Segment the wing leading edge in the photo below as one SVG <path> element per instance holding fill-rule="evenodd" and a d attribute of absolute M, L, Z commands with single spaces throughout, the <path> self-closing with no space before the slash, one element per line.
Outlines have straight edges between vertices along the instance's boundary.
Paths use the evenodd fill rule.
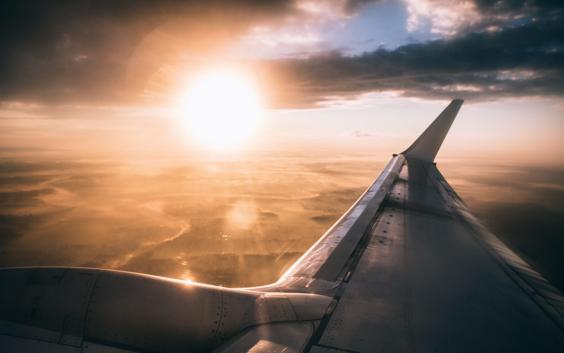
<path fill-rule="evenodd" d="M 484 227 L 471 213 L 440 173 L 433 162 L 441 145 L 463 102 L 458 99 L 452 101 L 446 108 L 408 149 L 393 158 L 377 180 L 353 206 L 282 278 L 275 288 L 287 288 L 293 291 L 309 291 L 333 297 L 336 301 L 333 308 L 324 318 L 309 344 L 309 352 L 531 352 L 559 352 L 564 350 L 564 297 L 537 272 Z"/>
<path fill-rule="evenodd" d="M 352 255 L 366 242 L 370 229 L 375 221 L 375 217 L 385 198 L 389 196 L 391 190 L 407 160 L 415 160 L 425 163 L 432 163 L 454 120 L 463 103 L 463 99 L 454 99 L 409 148 L 400 154 L 393 157 L 376 180 L 329 230 L 288 270 L 274 286 L 278 290 L 282 289 L 291 291 L 302 290 L 316 292 L 336 288 L 345 277 L 351 274 L 351 267 L 353 263 Z"/>
<path fill-rule="evenodd" d="M 402 154 L 408 158 L 416 159 L 428 162 L 433 162 L 451 126 L 455 118 L 463 103 L 463 99 L 454 99 L 430 125 L 409 148 L 402 153 Z"/>

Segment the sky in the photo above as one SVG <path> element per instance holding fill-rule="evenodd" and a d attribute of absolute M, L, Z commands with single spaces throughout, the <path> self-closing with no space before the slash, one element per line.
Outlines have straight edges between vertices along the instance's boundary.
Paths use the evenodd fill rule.
<path fill-rule="evenodd" d="M 179 2 L 171 1 L 65 2 L 1 1 L 0 116 L 2 120 L 2 155 L 33 148 L 43 150 L 77 150 L 88 144 L 100 146 L 99 139 L 109 139 L 111 145 L 126 140 L 138 140 L 139 129 L 149 129 L 161 137 L 150 150 L 169 156 L 191 144 L 188 136 L 175 136 L 174 111 L 181 93 L 198 72 L 232 66 L 244 72 L 257 86 L 266 111 L 255 146 L 267 148 L 268 142 L 289 143 L 288 136 L 304 142 L 337 143 L 366 145 L 367 136 L 381 136 L 383 140 L 396 136 L 392 151 L 404 148 L 451 98 L 462 97 L 467 103 L 451 135 L 455 136 L 449 148 L 460 155 L 468 152 L 469 143 L 479 150 L 477 156 L 557 164 L 564 162 L 562 140 L 563 86 L 563 10 L 556 1 L 440 1 L 436 0 L 400 1 L 239 1 Z M 135 141 L 122 142 L 120 150 L 130 149 Z M 104 148 L 87 148 L 91 153 Z"/>
<path fill-rule="evenodd" d="M 564 275 L 552 249 L 564 249 L 558 234 L 563 225 L 564 153 L 564 7 L 558 0 L 448 0 L 206 1 L 1 1 L 0 6 L 0 183 L 0 265 L 67 265 L 117 268 L 230 285 L 261 284 L 272 280 L 322 234 L 370 183 L 392 153 L 402 152 L 454 97 L 466 100 L 438 157 L 439 168 L 476 213 L 505 239 L 564 285 Z M 272 268 L 250 280 L 242 275 L 250 268 L 273 263 Z M 522 232 L 541 222 L 535 243 Z M 510 221 L 527 208 L 536 210 L 516 225 Z M 209 258 L 222 265 L 208 274 Z"/>

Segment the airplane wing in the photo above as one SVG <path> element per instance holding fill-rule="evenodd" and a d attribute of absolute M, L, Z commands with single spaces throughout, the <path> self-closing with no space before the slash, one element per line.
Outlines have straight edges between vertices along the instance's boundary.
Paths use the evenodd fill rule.
<path fill-rule="evenodd" d="M 312 353 L 391 352 L 564 352 L 564 297 L 539 274 L 491 233 L 475 218 L 437 169 L 433 161 L 462 103 L 455 99 L 407 150 L 393 157 L 382 173 L 350 209 L 274 284 L 257 288 L 231 289 L 125 272 L 82 268 L 17 268 L 0 270 L 0 352 L 190 352 L 241 353 L 308 352 Z"/>

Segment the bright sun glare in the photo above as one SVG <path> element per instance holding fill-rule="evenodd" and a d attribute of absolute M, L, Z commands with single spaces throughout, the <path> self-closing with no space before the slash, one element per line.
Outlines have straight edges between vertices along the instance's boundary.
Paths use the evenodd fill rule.
<path fill-rule="evenodd" d="M 183 124 L 195 141 L 207 147 L 215 149 L 230 150 L 242 146 L 250 140 L 260 125 L 263 110 L 259 95 L 255 86 L 250 78 L 237 71 L 222 69 L 217 69 L 204 72 L 192 78 L 181 99 L 181 110 Z"/>

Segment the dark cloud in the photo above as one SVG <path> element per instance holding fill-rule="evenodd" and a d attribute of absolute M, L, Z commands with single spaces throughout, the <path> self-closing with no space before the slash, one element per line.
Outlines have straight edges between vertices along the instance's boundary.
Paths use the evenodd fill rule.
<path fill-rule="evenodd" d="M 65 1 L 53 3 L 45 1 L 0 1 L 0 100 L 25 100 L 51 103 L 64 102 L 124 102 L 144 97 L 147 79 L 169 61 L 178 60 L 181 50 L 193 53 L 211 52 L 243 34 L 252 26 L 263 23 L 273 24 L 287 16 L 299 14 L 294 1 L 237 1 L 218 0 L 205 2 L 147 1 Z M 564 19 L 561 2 L 544 0 L 476 0 L 476 7 L 482 18 L 452 37 L 428 42 L 405 45 L 393 50 L 380 49 L 353 57 L 334 52 L 303 59 L 271 60 L 251 63 L 261 69 L 261 77 L 275 82 L 271 100 L 273 106 L 309 106 L 334 96 L 349 97 L 368 92 L 394 90 L 409 96 L 440 98 L 459 96 L 477 99 L 537 95 L 561 96 L 564 90 Z M 350 0 L 339 10 L 351 13 L 362 11 L 362 6 L 371 1 Z M 162 45 L 165 34 L 173 38 L 175 49 Z M 148 37 L 156 43 L 139 58 Z M 131 68 L 141 60 L 141 70 Z"/>
<path fill-rule="evenodd" d="M 531 22 L 494 32 L 483 31 L 468 33 L 458 37 L 402 46 L 394 50 L 381 49 L 355 57 L 348 57 L 335 53 L 324 56 L 304 59 L 291 59 L 275 64 L 279 66 L 272 72 L 281 71 L 283 76 L 292 78 L 285 91 L 289 93 L 281 97 L 282 103 L 291 99 L 297 104 L 310 104 L 331 96 L 352 96 L 367 92 L 392 90 L 403 91 L 405 95 L 434 98 L 461 96 L 468 98 L 493 98 L 507 96 L 532 96 L 536 95 L 561 96 L 564 92 L 564 21 Z"/>
<path fill-rule="evenodd" d="M 507 14 L 505 13 L 522 14 L 541 13 L 545 14 L 554 10 L 560 10 L 562 6 L 562 2 L 557 0 L 475 0 L 475 3 L 480 11 L 485 14 L 500 13 Z"/>
<path fill-rule="evenodd" d="M 290 12 L 293 8 L 292 2 L 287 0 L 273 1 L 248 0 L 242 1 L 217 0 L 207 1 L 96 1 L 80 0 L 76 1 L 0 1 L 0 86 L 0 97 L 4 100 L 38 100 L 51 102 L 74 101 L 125 100 L 128 96 L 130 87 L 125 86 L 129 60 L 142 39 L 156 29 L 174 34 L 181 45 L 194 50 L 209 49 L 210 42 L 220 42 L 246 28 L 251 23 Z M 200 39 L 204 28 L 208 31 L 205 40 Z"/>

